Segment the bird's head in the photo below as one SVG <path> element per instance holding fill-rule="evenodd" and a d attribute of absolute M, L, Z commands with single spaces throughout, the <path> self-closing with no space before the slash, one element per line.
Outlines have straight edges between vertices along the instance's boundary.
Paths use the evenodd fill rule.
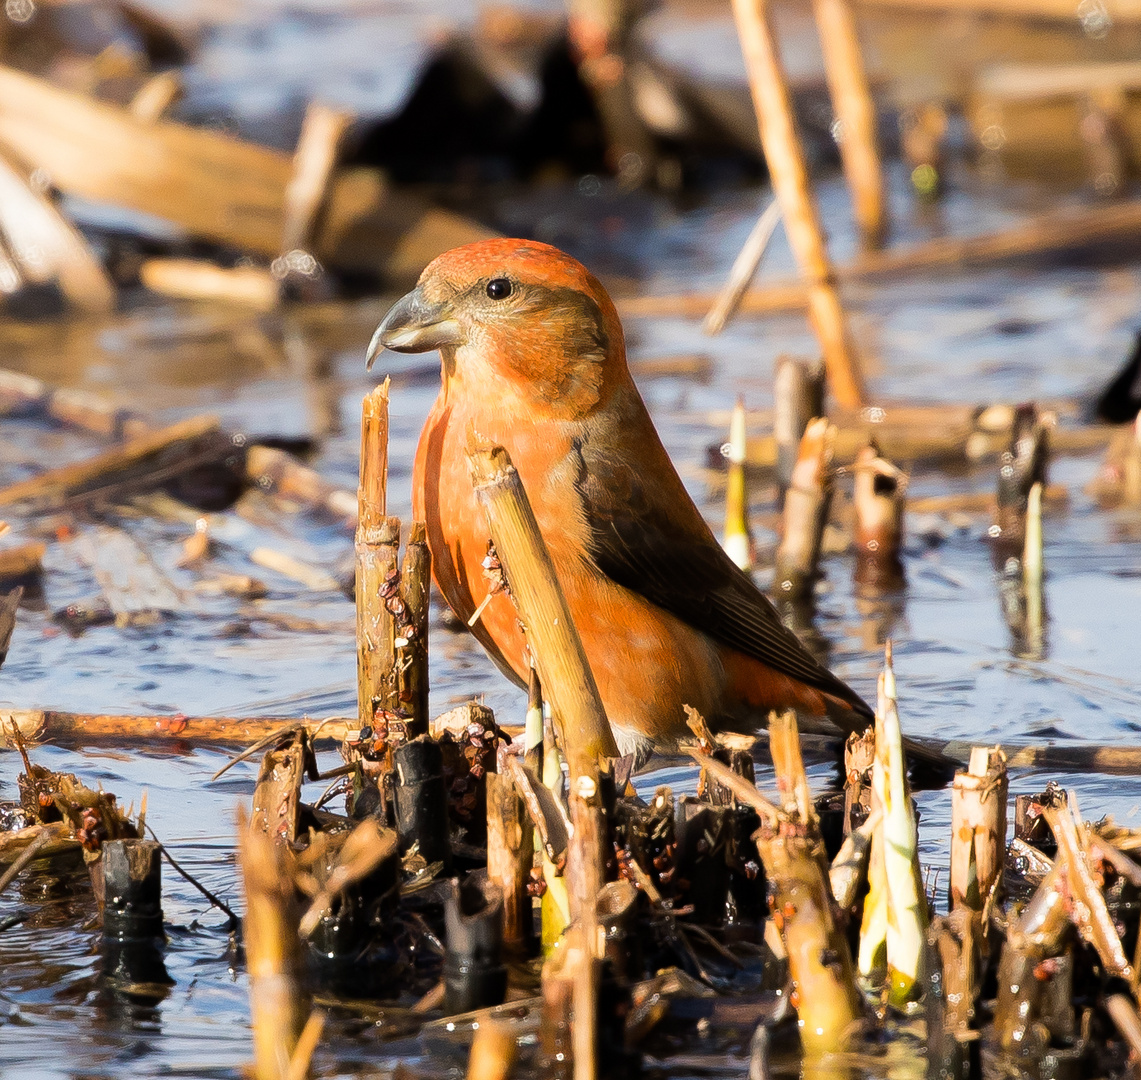
<path fill-rule="evenodd" d="M 550 245 L 518 239 L 494 239 L 456 248 L 438 257 L 423 271 L 416 288 L 393 306 L 377 329 L 368 351 L 369 367 L 383 348 L 404 352 L 441 351 L 445 384 L 455 378 L 493 394 L 500 387 L 559 412 L 584 413 L 604 398 L 612 386 L 629 382 L 621 327 L 615 308 L 600 283 L 577 261 Z"/>

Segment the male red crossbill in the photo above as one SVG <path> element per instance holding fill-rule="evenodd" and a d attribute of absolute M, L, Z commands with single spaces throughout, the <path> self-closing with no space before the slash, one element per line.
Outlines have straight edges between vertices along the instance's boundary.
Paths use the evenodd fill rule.
<path fill-rule="evenodd" d="M 672 747 L 687 732 L 683 705 L 698 709 L 715 729 L 756 730 L 771 709 L 795 708 L 803 719 L 825 717 L 844 731 L 863 730 L 872 715 L 866 703 L 811 656 L 744 572 L 726 556 L 675 472 L 628 370 L 622 328 L 613 304 L 600 283 L 576 260 L 546 244 L 504 238 L 464 246 L 441 255 L 425 269 L 416 288 L 388 311 L 369 348 L 370 363 L 383 346 L 400 352 L 440 351 L 442 387 L 421 434 L 414 467 L 412 512 L 427 523 L 435 580 L 454 612 L 467 623 L 489 591 L 482 565 L 488 550 L 488 526 L 473 490 L 466 450 L 469 430 L 505 446 L 520 475 L 561 583 L 620 749 L 643 760 L 653 746 Z M 524 685 L 528 670 L 525 642 L 509 595 L 495 594 L 473 626 L 473 632 L 506 676 Z"/>

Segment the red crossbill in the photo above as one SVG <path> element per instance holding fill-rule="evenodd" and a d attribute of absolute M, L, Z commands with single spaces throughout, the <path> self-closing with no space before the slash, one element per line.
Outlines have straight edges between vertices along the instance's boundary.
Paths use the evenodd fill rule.
<path fill-rule="evenodd" d="M 470 429 L 506 447 L 521 478 L 561 583 L 620 749 L 643 759 L 654 745 L 668 749 L 687 733 L 683 705 L 692 705 L 717 729 L 757 730 L 772 709 L 795 708 L 803 721 L 819 716 L 846 732 L 865 728 L 873 713 L 857 695 L 811 656 L 746 574 L 726 556 L 675 472 L 628 370 L 621 323 L 606 290 L 580 263 L 551 246 L 506 238 L 464 246 L 441 255 L 425 269 L 416 288 L 388 311 L 369 348 L 369 363 L 383 347 L 402 352 L 440 351 L 442 387 L 421 434 L 414 467 L 412 512 L 427 523 L 435 582 L 455 613 L 467 623 L 489 591 L 482 565 L 488 550 L 488 526 L 473 490 L 466 450 Z M 506 676 L 524 686 L 528 670 L 525 642 L 509 595 L 493 595 L 472 631 Z"/>

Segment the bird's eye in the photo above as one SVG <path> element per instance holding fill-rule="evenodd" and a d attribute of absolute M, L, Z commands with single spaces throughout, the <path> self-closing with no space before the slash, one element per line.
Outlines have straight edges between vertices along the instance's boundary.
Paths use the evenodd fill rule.
<path fill-rule="evenodd" d="M 506 278 L 497 278 L 491 280 L 487 285 L 486 292 L 489 297 L 494 300 L 501 300 L 510 296 L 512 292 L 512 283 Z"/>

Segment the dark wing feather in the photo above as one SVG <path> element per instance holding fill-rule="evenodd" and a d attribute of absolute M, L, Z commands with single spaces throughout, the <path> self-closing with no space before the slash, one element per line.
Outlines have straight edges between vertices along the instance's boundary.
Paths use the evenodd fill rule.
<path fill-rule="evenodd" d="M 600 451 L 587 440 L 578 446 L 581 465 L 576 485 L 589 527 L 589 552 L 597 567 L 612 580 L 651 601 L 717 641 L 851 705 L 855 711 L 871 716 L 871 710 L 854 692 L 813 658 L 792 631 L 783 625 L 774 607 L 725 553 L 701 518 L 671 467 L 670 484 L 648 485 L 627 462 Z"/>

